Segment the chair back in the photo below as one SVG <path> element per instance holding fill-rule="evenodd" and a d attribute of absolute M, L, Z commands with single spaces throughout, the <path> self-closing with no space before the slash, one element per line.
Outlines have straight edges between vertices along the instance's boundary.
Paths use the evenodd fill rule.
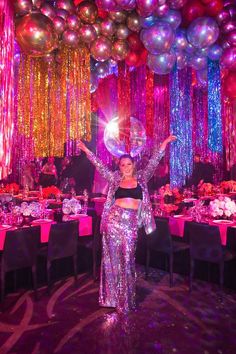
<path fill-rule="evenodd" d="M 223 251 L 221 243 L 220 232 L 218 227 L 216 226 L 200 223 L 192 222 L 188 224 L 190 239 L 190 257 L 196 259 L 211 262 L 219 262 L 223 260 Z"/>
<path fill-rule="evenodd" d="M 40 242 L 40 226 L 33 226 L 35 227 L 22 228 L 5 232 L 6 236 L 2 256 L 2 265 L 5 272 L 12 271 L 19 269 L 28 267 L 32 267 L 36 262 L 37 257 L 37 253 Z"/>
<path fill-rule="evenodd" d="M 148 238 L 148 243 L 150 248 L 157 251 L 161 251 L 169 253 L 172 249 L 172 241 L 169 227 L 169 223 L 168 218 L 155 218 L 156 228 L 156 230 L 151 234 L 147 236 Z"/>
<path fill-rule="evenodd" d="M 54 224 L 51 225 L 48 244 L 48 260 L 50 261 L 75 255 L 77 252 L 78 230 L 78 221 L 72 221 L 70 222 L 66 222 Z"/>

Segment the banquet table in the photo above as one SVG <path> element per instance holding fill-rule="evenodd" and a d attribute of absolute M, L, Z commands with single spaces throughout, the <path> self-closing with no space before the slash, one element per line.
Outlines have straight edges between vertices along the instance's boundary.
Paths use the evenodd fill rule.
<path fill-rule="evenodd" d="M 79 227 L 79 236 L 87 236 L 92 235 L 92 218 L 91 216 L 79 214 L 80 215 L 72 215 L 67 217 L 67 221 L 74 220 L 79 220 L 78 229 Z M 55 221 L 48 219 L 37 219 L 39 220 L 35 220 L 30 224 L 33 226 L 40 225 L 41 231 L 41 243 L 47 243 L 49 238 L 50 231 L 51 225 L 56 222 Z M 0 225 L 0 251 L 2 251 L 4 247 L 4 244 L 7 231 L 13 230 L 17 228 L 15 226 L 5 225 Z M 27 227 L 31 227 L 29 226 L 24 226 Z"/>

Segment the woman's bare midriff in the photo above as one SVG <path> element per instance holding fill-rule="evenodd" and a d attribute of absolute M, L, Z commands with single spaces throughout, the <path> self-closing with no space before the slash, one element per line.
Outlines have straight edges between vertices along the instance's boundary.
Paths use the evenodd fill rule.
<path fill-rule="evenodd" d="M 132 209 L 137 210 L 139 207 L 139 205 L 141 201 L 142 200 L 130 198 L 119 198 L 121 199 L 116 199 L 115 201 L 115 205 L 117 205 L 123 208 Z"/>

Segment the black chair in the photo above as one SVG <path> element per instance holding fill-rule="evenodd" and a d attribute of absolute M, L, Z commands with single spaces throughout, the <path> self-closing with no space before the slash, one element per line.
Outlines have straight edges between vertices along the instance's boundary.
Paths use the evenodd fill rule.
<path fill-rule="evenodd" d="M 188 224 L 190 239 L 190 290 L 192 290 L 192 282 L 194 274 L 196 260 L 203 261 L 210 263 L 215 263 L 219 265 L 220 275 L 220 287 L 223 288 L 224 278 L 224 262 L 232 260 L 235 256 L 234 254 L 225 248 L 221 244 L 221 240 L 219 228 L 217 226 L 199 223 L 193 222 Z"/>
<path fill-rule="evenodd" d="M 168 218 L 155 218 L 156 226 L 156 230 L 151 234 L 146 236 L 147 238 L 146 261 L 146 277 L 148 277 L 150 260 L 150 255 L 152 251 L 163 253 L 167 255 L 169 262 L 170 286 L 171 288 L 173 285 L 173 266 L 174 254 L 176 253 L 185 251 L 189 249 L 189 245 L 183 242 L 173 241 L 172 237 L 170 233 L 169 224 Z"/>
<path fill-rule="evenodd" d="M 33 226 L 35 227 L 22 228 L 6 232 L 6 236 L 5 240 L 4 247 L 1 257 L 0 263 L 1 271 L 0 269 L 1 285 L 1 300 L 3 300 L 5 295 L 5 276 L 7 272 L 16 271 L 20 269 L 26 268 L 30 268 L 32 273 L 33 281 L 33 286 L 36 299 L 37 297 L 37 283 L 36 274 L 37 254 L 40 242 L 40 226 Z"/>
<path fill-rule="evenodd" d="M 51 226 L 48 243 L 47 247 L 40 248 L 38 256 L 46 258 L 47 266 L 47 277 L 48 291 L 50 294 L 51 284 L 51 273 L 52 263 L 56 260 L 65 258 L 72 257 L 73 261 L 73 264 L 75 281 L 77 281 L 77 253 L 78 231 L 78 221 L 71 221 L 69 222 L 65 222 L 61 223 L 53 224 Z"/>

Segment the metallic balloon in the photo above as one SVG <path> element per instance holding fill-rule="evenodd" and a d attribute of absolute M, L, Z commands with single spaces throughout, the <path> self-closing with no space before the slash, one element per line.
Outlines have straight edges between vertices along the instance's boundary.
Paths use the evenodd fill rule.
<path fill-rule="evenodd" d="M 165 4 L 164 4 L 160 6 L 157 7 L 154 12 L 154 15 L 158 17 L 162 17 L 166 15 L 168 13 L 169 9 L 169 7 L 167 3 Z"/>
<path fill-rule="evenodd" d="M 155 54 L 164 53 L 170 50 L 175 38 L 175 35 L 173 30 L 170 24 L 165 22 L 157 22 L 156 24 L 151 27 L 147 29 L 143 29 L 141 33 L 141 39 L 145 47 L 150 53 Z"/>
<path fill-rule="evenodd" d="M 104 78 L 110 74 L 110 70 L 109 63 L 108 61 L 104 62 L 97 62 L 95 65 L 95 71 L 98 78 Z"/>
<path fill-rule="evenodd" d="M 96 23 L 95 23 L 92 25 L 96 31 L 97 35 L 97 36 L 101 35 L 101 22 L 97 22 L 99 21 L 97 19 Z"/>
<path fill-rule="evenodd" d="M 186 54 L 182 51 L 175 51 L 176 56 L 176 60 L 177 68 L 180 70 L 186 67 L 187 67 L 188 63 L 188 59 Z"/>
<path fill-rule="evenodd" d="M 116 30 L 116 24 L 109 18 L 105 19 L 101 22 L 101 31 L 102 35 L 106 36 L 107 37 L 112 37 Z"/>
<path fill-rule="evenodd" d="M 57 0 L 56 2 L 56 6 L 58 9 L 62 9 L 67 11 L 72 14 L 73 13 L 75 12 L 75 6 L 73 2 L 73 0 Z"/>
<path fill-rule="evenodd" d="M 118 40 L 114 42 L 112 48 L 112 58 L 118 61 L 124 60 L 126 57 L 129 51 L 129 45 L 127 41 L 125 40 Z"/>
<path fill-rule="evenodd" d="M 200 48 L 196 50 L 195 55 L 199 57 L 204 57 L 208 56 L 209 47 L 204 47 L 206 48 Z"/>
<path fill-rule="evenodd" d="M 175 51 L 169 51 L 171 52 L 163 53 L 158 55 L 148 54 L 147 64 L 149 68 L 153 71 L 158 74 L 163 75 L 170 73 L 174 66 L 176 61 L 176 56 L 174 52 Z"/>
<path fill-rule="evenodd" d="M 120 140 L 119 123 L 118 117 L 115 117 L 108 122 L 104 131 L 104 142 L 106 147 L 111 154 L 118 157 L 126 153 L 127 153 L 124 140 Z M 133 117 L 130 117 L 130 129 L 129 133 L 130 137 L 130 155 L 133 157 L 141 153 L 146 144 L 146 133 L 144 127 L 141 122 L 141 121 Z M 127 133 L 124 127 L 123 136 Z"/>
<path fill-rule="evenodd" d="M 189 0 L 168 0 L 169 7 L 173 9 L 179 9 L 183 7 L 187 2 Z"/>
<path fill-rule="evenodd" d="M 197 50 L 196 47 L 195 47 L 191 44 L 188 42 L 187 41 L 187 45 L 185 49 L 185 52 L 190 55 L 194 54 L 196 51 Z"/>
<path fill-rule="evenodd" d="M 224 9 L 216 16 L 216 20 L 218 24 L 219 26 L 220 24 L 220 26 L 229 21 L 231 18 L 229 11 L 228 11 Z"/>
<path fill-rule="evenodd" d="M 16 38 L 22 50 L 27 54 L 31 56 L 39 57 L 51 52 L 57 45 L 57 37 L 52 21 L 47 17 L 40 13 L 30 13 L 19 19 L 16 23 Z"/>
<path fill-rule="evenodd" d="M 61 17 L 57 16 L 55 17 L 54 17 L 52 21 L 53 21 L 54 26 L 55 30 L 58 34 L 62 34 L 66 28 L 66 21 Z"/>
<path fill-rule="evenodd" d="M 95 23 L 96 20 L 98 15 L 98 9 L 95 3 L 93 3 L 89 1 L 82 1 L 77 7 L 77 11 L 78 15 L 83 22 L 86 23 L 91 24 Z"/>
<path fill-rule="evenodd" d="M 33 8 L 40 9 L 40 8 L 44 2 L 44 0 L 32 0 L 32 2 Z"/>
<path fill-rule="evenodd" d="M 62 18 L 66 21 L 68 16 L 69 16 L 69 14 L 66 10 L 62 9 L 57 9 L 56 11 L 56 15 Z"/>
<path fill-rule="evenodd" d="M 109 13 L 109 17 L 114 21 L 117 23 L 124 23 L 126 19 L 126 12 L 124 11 L 112 11 Z"/>
<path fill-rule="evenodd" d="M 16 0 L 13 2 L 15 14 L 20 15 L 24 15 L 30 12 L 32 8 L 32 1 L 30 0 Z"/>
<path fill-rule="evenodd" d="M 99 78 L 97 76 L 96 72 L 91 71 L 90 78 L 90 93 L 92 93 L 96 91 L 98 87 L 99 82 Z"/>
<path fill-rule="evenodd" d="M 231 20 L 227 22 L 222 25 L 221 30 L 222 33 L 228 33 L 234 30 L 236 30 L 236 21 Z"/>
<path fill-rule="evenodd" d="M 116 0 L 116 3 L 118 7 L 118 9 L 127 10 L 125 11 L 130 11 L 136 8 L 136 0 Z"/>
<path fill-rule="evenodd" d="M 48 54 L 43 57 L 43 61 L 49 65 L 49 66 L 53 64 L 55 61 L 55 56 L 52 54 L 50 53 Z"/>
<path fill-rule="evenodd" d="M 69 29 L 68 29 L 64 31 L 62 35 L 62 39 L 63 43 L 70 47 L 74 48 L 78 47 L 79 41 L 79 36 L 77 32 Z"/>
<path fill-rule="evenodd" d="M 140 16 L 144 17 L 148 17 L 148 16 L 152 15 L 157 6 L 158 5 L 157 0 L 136 0 L 136 6 L 137 12 L 138 12 Z"/>
<path fill-rule="evenodd" d="M 93 25 L 85 24 L 81 26 L 78 32 L 81 40 L 85 43 L 89 44 L 93 42 L 97 37 L 97 34 L 95 29 Z"/>
<path fill-rule="evenodd" d="M 189 58 L 189 60 L 188 64 L 196 70 L 202 70 L 206 68 L 207 66 L 207 59 L 206 57 L 202 57 L 195 55 L 193 55 L 193 56 Z"/>
<path fill-rule="evenodd" d="M 95 2 L 98 8 L 100 8 L 104 10 L 110 11 L 114 11 L 118 10 L 117 4 L 115 0 L 95 0 Z"/>
<path fill-rule="evenodd" d="M 224 50 L 222 55 L 221 58 L 221 63 L 222 67 L 230 70 L 235 71 L 236 69 L 236 47 L 231 47 L 229 48 Z"/>
<path fill-rule="evenodd" d="M 52 19 L 56 16 L 56 12 L 54 8 L 50 4 L 46 3 L 42 5 L 40 9 L 41 13 L 50 18 L 51 19 Z"/>
<path fill-rule="evenodd" d="M 166 15 L 162 17 L 162 21 L 164 21 L 168 23 L 176 30 L 179 26 L 180 25 L 182 20 L 181 13 L 177 10 L 169 10 Z"/>
<path fill-rule="evenodd" d="M 219 28 L 216 22 L 213 18 L 207 17 L 201 17 L 196 19 L 195 19 L 190 25 L 187 30 L 187 37 L 189 42 L 194 46 L 198 48 L 201 48 L 209 46 L 213 44 L 217 39 L 219 35 Z"/>
<path fill-rule="evenodd" d="M 153 15 L 152 15 L 148 17 L 140 17 L 140 23 L 142 28 L 148 28 L 154 25 L 157 21 L 157 17 L 156 17 Z"/>
<path fill-rule="evenodd" d="M 135 12 L 133 12 L 127 16 L 127 26 L 131 31 L 135 32 L 139 32 L 141 28 L 140 19 L 139 15 Z"/>
<path fill-rule="evenodd" d="M 187 48 L 188 42 L 186 36 L 186 31 L 183 29 L 177 29 L 173 46 L 175 48 L 178 50 L 183 50 Z"/>
<path fill-rule="evenodd" d="M 220 59 L 223 52 L 223 50 L 221 46 L 217 44 L 213 44 L 213 45 L 209 47 L 208 53 L 208 57 L 212 60 L 218 60 Z"/>
<path fill-rule="evenodd" d="M 232 32 L 227 33 L 225 37 L 226 37 L 226 41 L 232 46 L 236 46 L 236 29 L 234 30 L 230 31 Z"/>
<path fill-rule="evenodd" d="M 112 47 L 112 43 L 108 38 L 103 36 L 100 36 L 92 42 L 90 49 L 91 54 L 94 59 L 98 61 L 105 61 L 109 59 L 111 55 Z"/>
<path fill-rule="evenodd" d="M 77 31 L 79 29 L 80 25 L 80 18 L 79 20 L 78 16 L 71 14 L 73 15 L 69 15 L 67 18 L 67 24 L 69 29 Z"/>
<path fill-rule="evenodd" d="M 124 24 L 121 24 L 117 25 L 116 33 L 116 37 L 119 39 L 126 39 L 130 33 L 130 32 L 126 25 Z"/>

